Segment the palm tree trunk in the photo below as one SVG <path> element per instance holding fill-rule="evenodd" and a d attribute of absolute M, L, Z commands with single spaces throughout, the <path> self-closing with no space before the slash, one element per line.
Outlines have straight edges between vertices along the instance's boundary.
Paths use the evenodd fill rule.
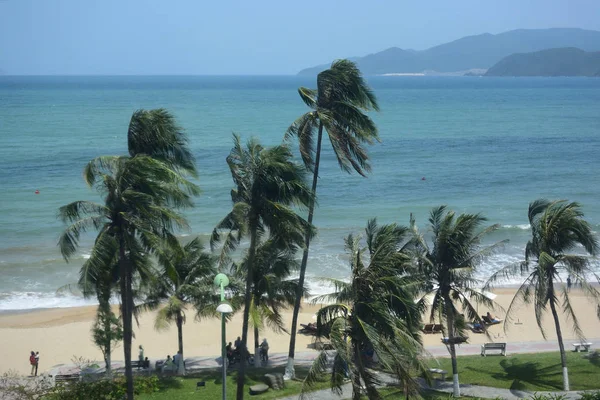
<path fill-rule="evenodd" d="M 177 327 L 178 331 L 178 343 L 179 361 L 177 367 L 177 375 L 185 375 L 185 371 L 183 355 L 183 317 L 181 311 L 177 311 L 176 320 Z M 181 364 L 181 369 L 180 367 Z"/>
<path fill-rule="evenodd" d="M 109 343 L 107 350 L 108 348 L 108 351 L 105 356 L 105 366 L 106 364 L 105 372 L 105 376 L 110 379 L 111 377 L 112 379 L 111 357 L 111 347 Z"/>
<path fill-rule="evenodd" d="M 255 356 L 255 360 L 258 353 L 257 351 L 259 347 L 259 331 L 257 327 L 254 327 L 254 340 Z"/>
<path fill-rule="evenodd" d="M 111 353 L 112 349 L 111 348 L 112 340 L 107 340 L 105 344 L 104 352 L 105 364 L 105 373 L 106 377 L 110 378 L 112 374 L 111 367 Z M 110 305 L 107 301 L 106 307 L 110 313 L 105 314 L 104 327 L 105 332 L 111 332 L 112 325 L 111 321 L 112 313 L 110 309 Z M 112 339 L 112 334 L 110 338 Z M 98 306 L 101 307 L 103 306 Z"/>
<path fill-rule="evenodd" d="M 242 333 L 242 351 L 246 353 L 246 354 L 242 354 L 242 360 L 239 367 L 238 376 L 236 398 L 238 400 L 243 400 L 244 396 L 244 386 L 246 362 L 247 346 L 249 319 L 249 313 L 251 304 L 252 294 L 251 292 L 253 279 L 252 274 L 253 266 L 256 252 L 257 238 L 257 233 L 256 224 L 251 222 L 251 236 L 248 257 L 246 287 L 244 302 L 245 308 L 244 306 Z"/>
<path fill-rule="evenodd" d="M 299 279 L 298 284 L 298 290 L 294 305 L 290 335 L 290 341 L 287 365 L 285 372 L 285 378 L 289 380 L 295 377 L 294 361 L 296 338 L 298 322 L 298 316 L 301 304 L 308 258 L 312 224 L 313 219 L 319 169 L 323 130 L 323 124 L 321 121 L 319 126 L 315 159 L 315 163 L 312 186 L 312 198 L 310 201 L 308 216 L 308 227 L 305 236 L 305 245 L 301 262 Z"/>
<path fill-rule="evenodd" d="M 451 356 L 451 360 L 453 377 L 453 397 L 460 397 L 460 389 L 458 371 L 457 366 L 456 351 L 454 341 L 454 310 L 452 306 L 450 297 L 448 295 L 445 299 L 446 305 L 447 322 L 448 326 L 448 333 L 449 351 Z"/>
<path fill-rule="evenodd" d="M 181 354 L 183 357 L 183 317 L 181 313 L 181 311 L 177 311 L 176 320 L 177 327 L 178 331 L 178 350 Z"/>
<path fill-rule="evenodd" d="M 125 367 L 126 386 L 127 400 L 134 400 L 133 383 L 133 379 L 131 361 L 132 331 L 132 320 L 131 295 L 132 287 L 130 279 L 131 275 L 125 252 L 125 242 L 121 232 L 119 240 L 119 267 L 120 273 L 121 303 L 123 323 L 123 340 Z"/>
<path fill-rule="evenodd" d="M 557 336 L 561 358 L 562 369 L 563 375 L 563 391 L 569 391 L 570 389 L 566 357 L 560 325 L 559 319 L 554 300 L 554 293 L 553 283 L 550 283 L 550 294 L 549 292 L 550 300 L 550 305 L 555 324 Z"/>

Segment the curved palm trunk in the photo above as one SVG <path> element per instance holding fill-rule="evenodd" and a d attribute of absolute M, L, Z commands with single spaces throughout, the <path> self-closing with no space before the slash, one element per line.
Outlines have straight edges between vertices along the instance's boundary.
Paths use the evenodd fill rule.
<path fill-rule="evenodd" d="M 558 315 L 555 304 L 554 297 L 554 292 L 553 283 L 550 283 L 550 305 L 555 324 L 560 353 L 561 359 L 563 378 L 563 391 L 569 391 L 570 389 L 566 357 L 560 325 Z"/>
<path fill-rule="evenodd" d="M 446 296 L 445 300 L 446 304 L 446 308 L 448 329 L 448 334 L 449 350 L 451 358 L 452 369 L 453 377 L 453 397 L 460 397 L 460 391 L 458 371 L 457 367 L 456 350 L 454 342 L 454 311 L 452 307 L 450 298 Z"/>
<path fill-rule="evenodd" d="M 251 291 L 253 279 L 252 274 L 253 265 L 256 253 L 257 233 L 255 226 L 255 224 L 252 224 L 250 245 L 248 255 L 248 264 L 247 271 L 246 288 L 244 300 L 244 307 L 242 333 L 242 344 L 243 350 L 247 352 L 249 317 L 252 295 Z M 245 354 L 242 354 L 242 360 L 239 367 L 237 385 L 236 400 L 243 400 L 244 396 L 244 387 L 246 363 Z"/>
<path fill-rule="evenodd" d="M 127 261 L 125 251 L 125 242 L 121 232 L 119 240 L 119 264 L 120 274 L 121 304 L 123 323 L 123 340 L 125 367 L 126 386 L 127 400 L 134 400 L 133 381 L 131 358 L 132 332 L 132 298 L 131 300 L 132 292 L 131 273 L 129 264 Z"/>
<path fill-rule="evenodd" d="M 312 187 L 312 198 L 310 202 L 308 217 L 308 227 L 305 236 L 305 246 L 302 259 L 298 284 L 298 290 L 294 305 L 292 320 L 290 343 L 289 348 L 288 359 L 285 374 L 285 379 L 293 379 L 295 375 L 294 363 L 296 338 L 298 321 L 298 316 L 301 304 L 308 258 L 310 241 L 310 230 L 312 226 L 314 211 L 316 193 L 318 180 L 323 129 L 323 124 L 321 121 L 319 126 L 313 178 Z"/>

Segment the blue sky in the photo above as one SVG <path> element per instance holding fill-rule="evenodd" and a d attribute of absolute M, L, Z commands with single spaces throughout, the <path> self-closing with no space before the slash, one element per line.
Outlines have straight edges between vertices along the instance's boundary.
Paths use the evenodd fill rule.
<path fill-rule="evenodd" d="M 302 68 L 331 61 L 336 58 L 364 55 L 395 46 L 403 48 L 423 49 L 465 36 L 487 32 L 496 33 L 519 28 L 575 27 L 600 30 L 600 0 L 427 0 L 416 1 L 338 0 L 223 0 L 219 1 L 179 0 L 0 0 L 0 72 L 8 74 L 293 74 Z"/>

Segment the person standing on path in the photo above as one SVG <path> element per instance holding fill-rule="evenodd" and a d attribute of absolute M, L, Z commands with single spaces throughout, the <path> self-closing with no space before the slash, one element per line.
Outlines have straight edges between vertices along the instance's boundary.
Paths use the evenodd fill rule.
<path fill-rule="evenodd" d="M 37 376 L 38 371 L 39 359 L 39 351 L 37 351 L 35 355 L 35 372 L 34 376 Z"/>
<path fill-rule="evenodd" d="M 29 360 L 31 367 L 31 371 L 30 376 L 34 376 L 35 369 L 36 365 L 36 359 L 35 352 L 33 351 L 31 351 L 30 355 Z"/>
<path fill-rule="evenodd" d="M 144 365 L 144 350 L 142 345 L 139 345 L 138 362 L 138 369 L 142 368 Z"/>

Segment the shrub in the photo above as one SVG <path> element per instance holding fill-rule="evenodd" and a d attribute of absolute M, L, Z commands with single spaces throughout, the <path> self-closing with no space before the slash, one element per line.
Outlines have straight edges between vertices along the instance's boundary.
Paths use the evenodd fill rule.
<path fill-rule="evenodd" d="M 81 399 L 98 400 L 120 400 L 126 395 L 126 381 L 124 377 L 120 376 L 112 380 L 102 380 L 91 382 L 79 382 L 63 385 L 57 385 L 50 395 L 45 398 L 50 400 L 77 400 Z M 147 377 L 135 377 L 134 382 L 134 393 L 137 395 L 144 393 L 151 393 L 159 390 L 159 379 L 155 376 Z"/>
<path fill-rule="evenodd" d="M 583 400 L 600 400 L 600 391 L 595 391 L 593 392 L 584 392 L 580 393 L 580 399 Z"/>

